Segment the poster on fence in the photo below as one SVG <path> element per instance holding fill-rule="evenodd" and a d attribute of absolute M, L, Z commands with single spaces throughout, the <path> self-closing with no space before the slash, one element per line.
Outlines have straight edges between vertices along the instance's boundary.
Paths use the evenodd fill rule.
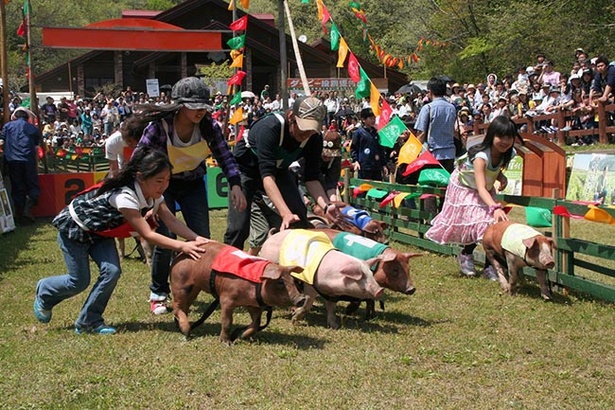
<path fill-rule="evenodd" d="M 0 234 L 15 230 L 15 223 L 11 208 L 10 199 L 7 190 L 4 185 L 2 174 L 0 172 Z"/>
<path fill-rule="evenodd" d="M 593 153 L 575 154 L 572 164 L 572 168 L 567 191 L 566 199 L 572 201 L 587 201 L 596 202 L 603 205 L 615 205 L 615 154 Z"/>
<path fill-rule="evenodd" d="M 508 195 L 513 195 L 518 196 L 522 195 L 523 177 L 523 159 L 520 155 L 516 155 L 510 162 L 507 168 L 504 172 L 504 174 L 508 180 L 508 183 L 506 187 L 501 193 Z"/>

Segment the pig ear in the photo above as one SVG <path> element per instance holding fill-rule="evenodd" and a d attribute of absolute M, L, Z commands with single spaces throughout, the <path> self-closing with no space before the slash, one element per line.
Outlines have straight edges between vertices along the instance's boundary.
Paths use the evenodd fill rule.
<path fill-rule="evenodd" d="M 290 272 L 301 273 L 304 271 L 304 268 L 300 266 L 296 265 L 290 267 Z"/>
<path fill-rule="evenodd" d="M 553 249 L 557 249 L 557 245 L 555 239 L 551 237 L 548 237 L 546 238 L 547 240 L 550 244 Z"/>
<path fill-rule="evenodd" d="M 530 249 L 534 246 L 536 242 L 537 236 L 534 236 L 534 237 L 523 239 L 522 242 L 526 248 Z"/>
<path fill-rule="evenodd" d="M 415 253 L 407 252 L 403 254 L 407 259 L 411 259 L 412 258 L 424 256 L 424 254 L 420 253 Z"/>
<path fill-rule="evenodd" d="M 272 263 L 268 263 L 270 264 L 267 264 L 260 279 L 262 280 L 267 279 L 276 280 L 280 278 L 282 273 L 283 268 L 279 265 Z"/>
<path fill-rule="evenodd" d="M 381 254 L 380 256 L 366 260 L 365 263 L 369 269 L 377 269 L 377 268 L 379 261 L 383 259 L 383 257 Z"/>
<path fill-rule="evenodd" d="M 389 262 L 395 260 L 396 256 L 396 254 L 391 252 L 392 253 L 385 253 L 378 256 L 378 258 L 382 260 L 384 262 Z"/>

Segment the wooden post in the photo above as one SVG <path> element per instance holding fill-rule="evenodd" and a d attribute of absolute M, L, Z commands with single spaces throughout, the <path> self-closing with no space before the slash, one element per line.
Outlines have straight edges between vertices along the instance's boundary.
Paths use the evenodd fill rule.
<path fill-rule="evenodd" d="M 3 114 L 2 123 L 6 123 L 10 121 L 9 102 L 9 95 L 8 91 L 9 87 L 8 80 L 8 67 L 7 60 L 8 62 L 6 42 L 6 29 L 5 25 L 6 21 L 6 12 L 4 0 L 0 0 L 0 75 L 3 85 L 2 93 L 3 99 Z"/>
<path fill-rule="evenodd" d="M 597 105 L 599 122 L 598 126 L 599 138 L 599 142 L 602 144 L 607 144 L 608 140 L 606 130 L 608 120 L 607 119 L 607 114 L 605 108 L 605 104 L 601 102 L 598 102 Z"/>

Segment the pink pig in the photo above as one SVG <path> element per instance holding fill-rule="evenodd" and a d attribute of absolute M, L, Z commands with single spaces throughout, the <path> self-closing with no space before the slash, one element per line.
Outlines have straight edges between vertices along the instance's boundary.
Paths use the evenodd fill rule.
<path fill-rule="evenodd" d="M 331 249 L 325 253 L 320 262 L 316 261 L 317 265 L 312 284 L 304 283 L 304 293 L 307 297 L 306 305 L 294 311 L 293 322 L 303 318 L 310 309 L 317 295 L 321 295 L 326 299 L 325 303 L 327 314 L 327 325 L 333 328 L 339 328 L 339 319 L 335 313 L 336 303 L 340 298 L 347 297 L 359 299 L 376 299 L 381 297 L 384 290 L 375 280 L 369 266 L 377 262 L 376 258 L 365 262 L 334 249 Z M 280 254 L 285 240 L 292 232 L 311 232 L 308 230 L 285 230 L 269 237 L 263 245 L 259 255 L 273 262 L 279 263 L 281 256 Z M 296 241 L 294 237 L 289 239 Z"/>
<path fill-rule="evenodd" d="M 536 269 L 536 277 L 541 289 L 541 295 L 544 300 L 551 300 L 551 293 L 547 284 L 547 269 L 551 269 L 556 265 L 552 254 L 556 244 L 552 238 L 548 238 L 528 226 L 509 221 L 494 223 L 485 232 L 482 243 L 487 257 L 497 272 L 502 289 L 509 293 L 513 293 L 516 289 L 519 278 L 519 269 L 526 265 Z M 508 266 L 508 279 L 506 276 L 504 266 Z"/>

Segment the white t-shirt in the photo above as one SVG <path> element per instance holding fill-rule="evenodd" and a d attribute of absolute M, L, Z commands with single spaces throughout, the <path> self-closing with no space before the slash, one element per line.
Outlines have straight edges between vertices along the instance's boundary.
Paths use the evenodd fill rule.
<path fill-rule="evenodd" d="M 115 208 L 119 210 L 122 209 L 133 209 L 139 211 L 146 208 L 153 208 L 153 212 L 156 213 L 161 202 L 165 201 L 163 196 L 155 200 L 153 199 L 146 199 L 144 196 L 139 183 L 135 182 L 135 191 L 128 187 L 123 187 L 121 191 L 116 194 L 111 195 L 109 198 L 109 203 Z"/>
<path fill-rule="evenodd" d="M 125 144 L 121 136 L 120 130 L 112 133 L 110 137 L 106 139 L 105 144 L 105 159 L 112 161 L 117 161 L 120 169 L 122 168 L 124 161 L 124 150 Z"/>

